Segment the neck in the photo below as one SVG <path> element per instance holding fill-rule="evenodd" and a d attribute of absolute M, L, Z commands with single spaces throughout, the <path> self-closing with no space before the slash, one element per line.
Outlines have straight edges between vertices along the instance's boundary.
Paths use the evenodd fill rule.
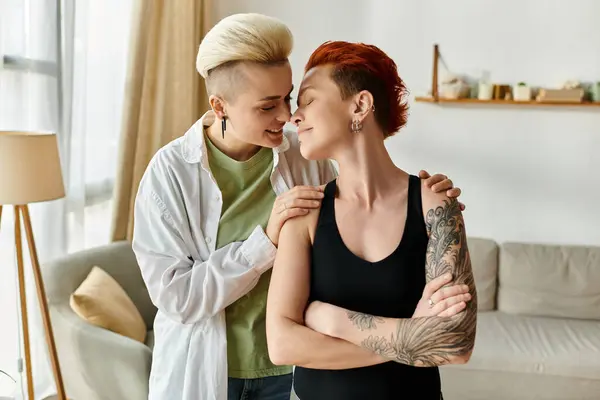
<path fill-rule="evenodd" d="M 353 201 L 357 201 L 365 207 L 370 208 L 376 200 L 397 189 L 400 181 L 405 178 L 406 173 L 395 166 L 383 142 L 383 134 L 379 132 L 368 132 L 364 130 L 352 137 L 350 145 L 334 157 L 339 165 L 338 188 L 341 196 Z"/>
<path fill-rule="evenodd" d="M 223 153 L 234 160 L 242 162 L 248 160 L 258 152 L 261 148 L 260 146 L 241 141 L 236 138 L 237 136 L 229 123 L 223 139 L 221 127 L 221 121 L 215 118 L 215 122 L 210 126 L 206 128 L 207 135 L 213 144 Z"/>

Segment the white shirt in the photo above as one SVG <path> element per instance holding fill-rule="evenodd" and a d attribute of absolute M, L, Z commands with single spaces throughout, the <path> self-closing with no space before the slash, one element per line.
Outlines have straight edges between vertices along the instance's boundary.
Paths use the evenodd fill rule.
<path fill-rule="evenodd" d="M 225 316 L 224 309 L 250 291 L 256 284 L 261 274 L 273 266 L 276 249 L 260 226 L 256 227 L 246 241 L 231 243 L 217 250 L 215 248 L 222 203 L 221 193 L 210 170 L 202 126 L 210 126 L 216 117 L 209 111 L 188 130 L 186 134 L 161 148 L 152 159 L 142 178 L 135 202 L 133 248 L 151 299 L 158 309 L 154 325 L 155 340 L 150 378 L 149 400 L 227 400 L 227 350 Z M 277 196 L 297 185 L 321 185 L 335 178 L 336 172 L 331 161 L 308 161 L 301 156 L 297 135 L 285 131 L 283 143 L 273 150 L 274 164 L 270 182 Z"/>

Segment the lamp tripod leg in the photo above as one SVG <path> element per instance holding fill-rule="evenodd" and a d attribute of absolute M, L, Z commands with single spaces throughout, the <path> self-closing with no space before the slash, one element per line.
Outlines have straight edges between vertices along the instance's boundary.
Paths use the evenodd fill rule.
<path fill-rule="evenodd" d="M 31 358 L 31 350 L 29 330 L 29 320 L 27 308 L 26 291 L 23 254 L 20 206 L 15 205 L 14 208 L 15 219 L 14 224 L 14 229 L 17 265 L 17 270 L 19 290 L 19 298 L 21 313 L 21 318 L 24 350 L 25 362 L 27 385 L 28 399 L 34 399 L 33 378 Z"/>
<path fill-rule="evenodd" d="M 39 263 L 31 222 L 28 205 L 21 206 L 24 219 L 24 224 L 30 255 L 37 292 L 44 327 L 45 335 L 55 382 L 57 391 L 58 400 L 67 400 L 55 342 L 48 307 L 45 289 Z"/>

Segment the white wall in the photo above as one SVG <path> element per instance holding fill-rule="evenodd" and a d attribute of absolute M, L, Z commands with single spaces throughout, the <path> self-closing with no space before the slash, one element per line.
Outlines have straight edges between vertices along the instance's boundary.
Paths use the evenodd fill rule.
<path fill-rule="evenodd" d="M 408 125 L 400 134 L 388 140 L 388 147 L 397 165 L 413 174 L 424 168 L 431 172 L 446 172 L 463 191 L 461 199 L 468 206 L 465 215 L 468 233 L 497 240 L 600 245 L 600 109 L 527 108 L 523 107 L 445 107 L 413 102 Z M 564 1 L 532 0 L 506 0 L 502 2 L 474 0 L 444 0 L 428 1 L 402 0 L 273 2 L 269 0 L 230 0 L 217 6 L 214 13 L 220 17 L 237 12 L 260 12 L 280 18 L 289 25 L 297 40 L 292 60 L 296 87 L 301 79 L 303 66 L 311 51 L 325 40 L 337 39 L 368 42 L 379 46 L 394 58 L 413 95 L 425 94 L 430 87 L 433 43 L 438 43 L 448 66 L 457 72 L 475 73 L 483 69 L 489 70 L 494 80 L 509 83 L 526 81 L 533 85 L 558 85 L 567 79 L 600 80 L 600 2 L 593 0 Z"/>
<path fill-rule="evenodd" d="M 294 50 L 290 58 L 293 70 L 295 87 L 298 88 L 303 74 L 303 68 L 313 50 L 327 40 L 361 41 L 368 37 L 369 25 L 361 22 L 361 18 L 368 10 L 366 1 L 348 0 L 304 0 L 299 2 L 291 1 L 249 0 L 228 0 L 216 2 L 213 7 L 213 19 L 217 20 L 233 13 L 248 12 L 255 12 L 277 17 L 287 24 L 294 35 Z"/>

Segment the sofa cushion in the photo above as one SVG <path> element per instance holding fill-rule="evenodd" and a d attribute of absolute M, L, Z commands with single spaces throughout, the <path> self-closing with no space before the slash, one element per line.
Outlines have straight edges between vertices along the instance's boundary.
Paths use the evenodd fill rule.
<path fill-rule="evenodd" d="M 498 300 L 498 310 L 514 314 L 561 317 L 600 320 L 600 247 L 566 246 L 558 246 L 510 243 L 506 243 L 501 246 L 500 254 Z"/>
<path fill-rule="evenodd" d="M 440 370 L 444 400 L 591 400 L 598 400 L 600 391 L 600 380 L 574 378 L 545 374 L 461 369 L 454 366 L 442 366 Z"/>
<path fill-rule="evenodd" d="M 478 311 L 487 311 L 494 310 L 496 306 L 496 296 L 498 265 L 498 245 L 492 240 L 480 238 L 468 237 L 468 245 L 477 292 Z"/>
<path fill-rule="evenodd" d="M 86 278 L 70 297 L 70 306 L 74 312 L 89 323 L 144 343 L 146 336 L 146 324 L 133 302 L 117 281 L 102 269 L 95 265 Z"/>
<path fill-rule="evenodd" d="M 496 311 L 479 313 L 478 318 L 475 347 L 469 363 L 462 365 L 453 365 L 452 368 L 459 368 L 474 370 L 543 374 L 576 378 L 600 380 L 600 322 L 569 319 L 512 315 Z"/>

